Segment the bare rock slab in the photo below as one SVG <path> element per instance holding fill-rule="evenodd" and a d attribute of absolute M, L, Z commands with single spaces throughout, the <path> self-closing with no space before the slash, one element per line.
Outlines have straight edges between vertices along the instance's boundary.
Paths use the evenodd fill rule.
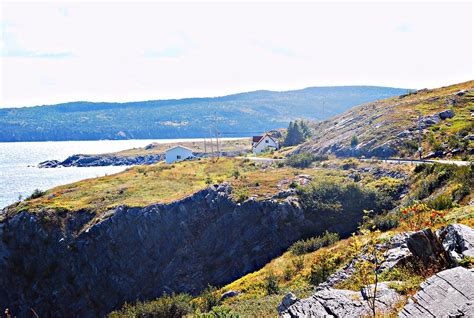
<path fill-rule="evenodd" d="M 291 293 L 285 297 L 279 307 L 279 311 L 280 317 L 288 318 L 307 317 L 361 317 L 369 315 L 370 310 L 364 297 L 364 293 L 355 291 L 330 288 L 325 288 L 319 290 L 309 298 L 297 300 Z M 377 298 L 377 310 L 384 312 L 390 312 L 397 302 L 401 300 L 400 296 L 392 289 L 389 288 L 386 283 L 380 283 L 378 287 Z"/>
<path fill-rule="evenodd" d="M 398 316 L 400 318 L 411 317 L 470 317 L 474 317 L 474 269 L 469 270 L 462 267 L 456 267 L 456 268 L 445 270 L 436 274 L 421 284 L 420 289 L 401 311 Z"/>

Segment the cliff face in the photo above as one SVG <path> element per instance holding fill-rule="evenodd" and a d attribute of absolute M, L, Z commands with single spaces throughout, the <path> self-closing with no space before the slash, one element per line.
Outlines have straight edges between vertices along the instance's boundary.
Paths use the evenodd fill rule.
<path fill-rule="evenodd" d="M 18 316 L 26 316 L 32 307 L 41 316 L 67 316 L 88 317 L 103 315 L 127 301 L 151 299 L 162 295 L 163 291 L 198 293 L 208 284 L 221 285 L 257 269 L 282 252 L 294 241 L 307 236 L 320 234 L 327 229 L 346 235 L 356 228 L 358 220 L 345 220 L 336 224 L 326 224 L 321 220 L 306 217 L 295 198 L 289 197 L 283 202 L 249 200 L 239 205 L 229 198 L 230 186 L 221 185 L 200 191 L 185 199 L 166 205 L 153 205 L 143 208 L 119 207 L 112 211 L 110 217 L 77 233 L 74 230 L 80 228 L 91 219 L 87 214 L 79 213 L 59 226 L 35 215 L 24 212 L 0 220 L 0 308 L 9 308 Z"/>

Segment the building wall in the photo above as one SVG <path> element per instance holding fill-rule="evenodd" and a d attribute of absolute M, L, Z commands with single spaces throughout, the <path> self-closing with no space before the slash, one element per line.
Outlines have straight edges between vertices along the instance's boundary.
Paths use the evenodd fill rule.
<path fill-rule="evenodd" d="M 167 151 L 166 154 L 166 163 L 171 163 L 184 160 L 188 158 L 192 157 L 193 153 L 190 150 L 182 148 L 174 148 L 172 149 Z"/>

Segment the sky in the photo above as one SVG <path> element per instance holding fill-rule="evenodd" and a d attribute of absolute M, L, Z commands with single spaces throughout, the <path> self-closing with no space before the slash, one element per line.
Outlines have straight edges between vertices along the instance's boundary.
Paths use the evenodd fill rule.
<path fill-rule="evenodd" d="M 412 88 L 433 88 L 473 79 L 473 47 L 472 2 L 375 3 L 303 2 L 217 3 L 213 2 L 107 2 L 35 2 L 2 1 L 0 20 L 1 87 L 0 94 L 0 107 L 20 107 L 74 101 L 135 101 L 170 98 L 217 96 L 260 89 L 287 90 L 315 86 L 352 85 L 373 85 Z"/>

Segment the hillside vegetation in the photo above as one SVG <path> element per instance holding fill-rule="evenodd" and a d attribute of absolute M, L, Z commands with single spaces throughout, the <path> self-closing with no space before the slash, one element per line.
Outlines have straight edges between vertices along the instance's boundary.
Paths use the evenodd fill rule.
<path fill-rule="evenodd" d="M 474 145 L 474 81 L 467 82 L 431 90 L 425 89 L 395 97 L 358 106 L 342 114 L 325 121 L 315 124 L 313 137 L 298 149 L 303 152 L 334 153 L 341 156 L 369 156 L 384 157 L 397 156 L 411 158 L 417 157 L 418 141 L 418 127 L 421 127 L 421 145 L 423 150 L 422 157 L 452 157 L 468 159 L 472 157 Z"/>
<path fill-rule="evenodd" d="M 107 103 L 75 102 L 53 105 L 22 108 L 0 108 L 0 141 L 90 140 L 113 139 L 190 138 L 209 136 L 209 128 L 218 126 L 223 137 L 248 136 L 279 127 L 286 127 L 289 121 L 300 118 L 323 119 L 340 113 L 356 105 L 405 93 L 405 89 L 363 86 L 345 86 L 343 87 L 316 87 L 284 92 L 258 91 L 212 98 L 193 98 L 174 100 L 163 100 L 121 103 Z"/>
<path fill-rule="evenodd" d="M 386 200 L 399 206 L 385 214 L 368 216 L 361 225 L 359 235 L 339 240 L 337 235 L 329 233 L 295 242 L 284 254 L 272 260 L 259 270 L 244 276 L 225 286 L 218 288 L 210 286 L 198 298 L 187 295 L 168 295 L 153 301 L 126 304 L 121 310 L 111 313 L 108 317 L 141 317 L 170 313 L 172 308 L 180 309 L 183 316 L 206 317 L 276 317 L 278 305 L 286 293 L 292 292 L 299 298 L 308 297 L 332 274 L 348 265 L 354 256 L 352 248 L 356 242 L 368 242 L 372 237 L 381 242 L 386 242 L 397 234 L 429 227 L 434 230 L 451 223 L 458 223 L 474 226 L 474 206 L 465 206 L 473 197 L 473 172 L 471 167 L 462 167 L 434 164 L 425 164 L 408 168 L 395 165 L 396 169 L 391 171 L 392 177 L 406 173 L 407 179 L 399 179 L 386 176 L 377 178 L 377 170 L 388 166 L 372 167 L 372 173 L 367 173 L 368 164 L 351 161 L 352 167 L 347 169 L 352 176 L 361 172 L 360 180 L 356 182 L 364 189 L 376 189 L 378 194 L 393 195 Z M 360 201 L 341 197 L 337 193 L 353 185 L 342 180 L 335 184 L 321 181 L 315 181 L 308 187 L 298 187 L 299 197 L 305 209 L 318 213 L 324 213 L 324 208 L 334 214 L 334 205 Z M 403 296 L 391 316 L 396 316 L 397 312 L 418 289 L 420 284 L 433 273 L 429 270 L 415 266 L 398 267 L 381 275 L 379 281 L 398 281 L 393 285 Z M 335 287 L 358 291 L 360 287 L 357 282 L 359 271 L 350 278 L 340 283 Z M 325 162 L 328 167 L 337 168 L 347 165 L 348 161 L 336 161 Z M 409 189 L 399 202 L 396 198 L 405 184 Z M 468 267 L 473 266 L 472 259 L 462 264 Z M 368 234 L 365 229 L 380 230 Z M 462 188 L 466 188 L 463 193 L 455 192 Z M 346 218 L 349 210 L 344 207 Z M 425 202 L 425 206 L 415 202 Z M 431 215 L 436 212 L 436 219 Z M 426 181 L 432 185 L 427 187 Z"/>
<path fill-rule="evenodd" d="M 282 163 L 276 164 L 262 164 L 253 162 L 246 159 L 226 158 L 214 159 L 209 158 L 197 160 L 180 162 L 169 165 L 162 162 L 157 164 L 132 167 L 123 172 L 97 178 L 88 179 L 42 191 L 37 191 L 25 200 L 7 208 L 7 214 L 11 215 L 23 211 L 43 215 L 48 218 L 52 215 L 65 214 L 70 218 L 75 212 L 86 211 L 95 215 L 94 219 L 99 220 L 108 215 L 109 210 L 121 205 L 136 207 L 143 207 L 153 204 L 164 204 L 179 200 L 211 185 L 227 182 L 233 187 L 232 197 L 239 203 L 253 197 L 257 200 L 266 200 L 271 199 L 280 192 L 293 189 L 300 184 L 305 184 L 312 180 L 325 180 L 340 183 L 354 179 L 354 168 L 364 169 L 370 164 L 361 162 L 349 162 L 338 160 L 316 162 L 312 166 L 298 167 L 287 166 Z M 374 187 L 377 182 L 393 191 L 392 195 L 397 195 L 403 182 L 392 178 L 380 180 L 373 184 L 374 176 L 367 176 L 361 183 Z M 408 167 L 390 165 L 381 163 L 379 172 L 383 174 L 385 170 L 392 171 L 397 175 L 410 171 Z"/>

